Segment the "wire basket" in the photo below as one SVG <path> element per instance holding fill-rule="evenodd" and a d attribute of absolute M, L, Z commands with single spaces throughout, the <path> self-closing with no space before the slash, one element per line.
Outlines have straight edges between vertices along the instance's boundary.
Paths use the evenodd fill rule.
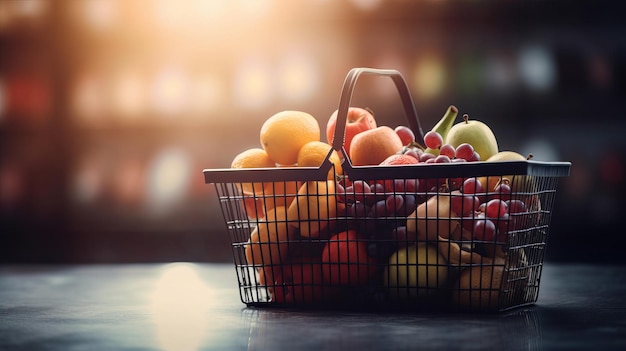
<path fill-rule="evenodd" d="M 324 309 L 337 308 L 354 308 L 359 310 L 502 311 L 535 303 L 538 297 L 539 285 L 558 179 L 569 175 L 571 164 L 567 162 L 514 161 L 423 164 L 400 166 L 352 166 L 343 146 L 343 138 L 350 102 L 358 79 L 365 74 L 392 78 L 399 93 L 410 128 L 414 131 L 418 142 L 423 143 L 423 132 L 405 80 L 398 71 L 355 67 L 348 73 L 341 93 L 333 148 L 345 158 L 339 173 L 330 159 L 333 149 L 320 167 L 286 167 L 267 169 L 204 169 L 206 184 L 214 184 L 232 247 L 241 300 L 247 306 L 268 306 Z M 504 216 L 485 218 L 474 211 L 464 211 L 463 196 L 449 185 L 473 177 L 488 181 L 506 182 L 511 192 L 506 194 L 490 189 L 474 194 L 482 199 L 498 198 L 517 201 L 519 209 Z M 477 222 L 496 226 L 496 231 L 479 231 Z"/>

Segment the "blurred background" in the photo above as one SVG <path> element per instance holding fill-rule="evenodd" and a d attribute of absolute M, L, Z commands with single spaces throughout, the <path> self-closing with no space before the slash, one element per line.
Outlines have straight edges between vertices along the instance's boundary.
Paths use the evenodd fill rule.
<path fill-rule="evenodd" d="M 0 0 L 0 262 L 100 262 L 231 261 L 231 249 L 212 186 L 204 183 L 202 169 L 227 167 L 238 152 L 259 145 L 258 132 L 265 118 L 285 109 L 304 110 L 315 116 L 323 127 L 338 104 L 340 89 L 350 67 L 396 68 L 406 77 L 425 131 L 437 122 L 450 104 L 493 127 L 501 148 L 534 154 L 536 160 L 573 162 L 571 177 L 560 179 L 546 260 L 619 262 L 624 241 L 622 225 L 626 155 L 626 122 L 622 106 L 626 91 L 626 26 L 612 1 L 420 0 L 238 0 L 228 1 L 198 0 L 177 1 L 165 0 Z M 373 109 L 382 125 L 407 124 L 391 81 L 363 79 L 353 102 Z"/>

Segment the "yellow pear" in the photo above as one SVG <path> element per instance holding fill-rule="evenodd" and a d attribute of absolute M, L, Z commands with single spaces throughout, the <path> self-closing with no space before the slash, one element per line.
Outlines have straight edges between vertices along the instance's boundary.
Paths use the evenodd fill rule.
<path fill-rule="evenodd" d="M 427 201 L 420 204 L 413 213 L 408 216 L 407 221 L 407 233 L 417 233 L 418 240 L 437 241 L 439 236 L 446 238 L 450 237 L 451 233 L 455 232 L 459 226 L 458 216 L 451 208 L 451 193 L 438 193 L 430 197 Z"/>
<path fill-rule="evenodd" d="M 293 225 L 292 221 L 288 220 L 287 209 L 283 206 L 277 206 L 267 211 L 265 218 L 258 221 L 256 226 L 251 233 L 249 241 L 246 245 L 245 250 L 245 254 L 248 264 L 258 265 L 283 264 L 287 259 L 289 248 L 289 241 L 294 238 L 294 231 L 289 227 Z"/>

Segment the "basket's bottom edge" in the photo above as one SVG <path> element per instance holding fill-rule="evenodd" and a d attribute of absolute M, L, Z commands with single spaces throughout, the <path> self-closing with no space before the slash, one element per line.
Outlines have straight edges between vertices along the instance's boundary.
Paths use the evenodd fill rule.
<path fill-rule="evenodd" d="M 453 306 L 421 305 L 385 304 L 334 304 L 288 303 L 266 302 L 243 302 L 247 308 L 262 310 L 280 310 L 304 312 L 332 312 L 365 313 L 384 313 L 401 314 L 405 313 L 416 314 L 459 314 L 495 314 L 510 313 L 522 310 L 525 308 L 531 308 L 535 306 L 537 302 L 529 302 L 505 307 L 498 309 L 470 308 L 461 308 Z"/>

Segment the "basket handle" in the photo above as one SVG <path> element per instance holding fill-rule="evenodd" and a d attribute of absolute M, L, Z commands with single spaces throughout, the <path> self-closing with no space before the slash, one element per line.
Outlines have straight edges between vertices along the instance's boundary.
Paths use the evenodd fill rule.
<path fill-rule="evenodd" d="M 334 150 L 338 152 L 343 152 L 343 156 L 347 156 L 346 151 L 343 147 L 345 136 L 345 129 L 348 116 L 348 112 L 355 87 L 358 80 L 362 75 L 368 75 L 387 76 L 391 78 L 395 84 L 401 99 L 409 126 L 416 136 L 416 142 L 421 145 L 424 146 L 423 136 L 423 132 L 416 110 L 414 103 L 411 97 L 407 83 L 399 71 L 391 69 L 377 69 L 373 68 L 357 67 L 350 70 L 345 79 L 342 90 L 339 103 L 336 125 L 332 145 Z"/>

